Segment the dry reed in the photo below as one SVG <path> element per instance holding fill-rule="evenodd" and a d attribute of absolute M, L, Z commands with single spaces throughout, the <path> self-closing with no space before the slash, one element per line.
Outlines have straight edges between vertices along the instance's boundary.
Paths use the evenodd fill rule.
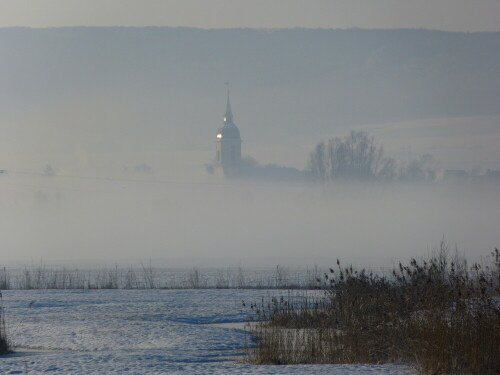
<path fill-rule="evenodd" d="M 257 363 L 387 363 L 402 362 L 414 366 L 423 374 L 500 374 L 500 255 L 497 249 L 493 253 L 489 264 L 483 267 L 478 264 L 468 267 L 466 261 L 455 253 L 453 257 L 449 256 L 448 245 L 443 241 L 438 251 L 427 259 L 421 260 L 412 259 L 409 265 L 398 264 L 391 276 L 382 276 L 349 267 L 345 268 L 337 260 L 337 267 L 316 280 L 319 286 L 325 289 L 324 294 L 315 298 L 297 297 L 264 299 L 251 305 L 253 316 L 257 321 L 253 326 L 253 332 L 258 339 L 258 346 L 249 350 L 250 361 Z"/>
<path fill-rule="evenodd" d="M 0 355 L 5 354 L 11 352 L 11 343 L 7 334 L 6 326 L 5 324 L 4 313 L 2 295 L 0 291 Z"/>

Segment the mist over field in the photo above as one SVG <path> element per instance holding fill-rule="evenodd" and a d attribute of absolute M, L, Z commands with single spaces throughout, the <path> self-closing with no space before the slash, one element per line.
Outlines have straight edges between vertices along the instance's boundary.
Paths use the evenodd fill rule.
<path fill-rule="evenodd" d="M 421 30 L 254 30 L 250 29 L 210 30 L 183 28 L 60 28 L 48 29 L 0 28 L 0 125 L 0 210 L 2 264 L 18 265 L 33 262 L 66 265 L 138 265 L 142 261 L 165 267 L 238 266 L 330 266 L 338 259 L 363 266 L 390 266 L 393 261 L 426 254 L 444 238 L 473 261 L 499 247 L 500 191 L 499 183 L 371 184 L 333 183 L 325 188 L 303 180 L 291 183 L 247 180 L 225 181 L 206 175 L 205 166 L 215 157 L 215 135 L 224 115 L 226 88 L 223 83 L 229 80 L 235 121 L 241 132 L 243 153 L 262 163 L 305 169 L 315 143 L 357 129 L 375 136 L 388 154 L 405 163 L 427 152 L 439 160 L 440 168 L 481 172 L 500 169 L 500 75 L 500 33 L 457 33 Z"/>
<path fill-rule="evenodd" d="M 1 215 L 3 262 L 11 265 L 43 262 L 50 265 L 97 266 L 139 266 L 142 262 L 164 267 L 244 267 L 281 265 L 290 267 L 319 265 L 323 267 L 333 265 L 337 259 L 365 267 L 391 266 L 395 262 L 414 256 L 426 256 L 444 237 L 453 248 L 456 243 L 460 254 L 466 255 L 471 261 L 490 254 L 499 241 L 498 224 L 500 217 L 500 203 L 498 199 L 498 184 L 477 186 L 377 184 L 358 185 L 339 184 L 324 190 L 311 184 L 257 183 L 226 183 L 210 180 L 194 184 L 179 184 L 164 182 L 119 181 L 66 179 L 60 177 L 6 176 L 2 177 Z"/>

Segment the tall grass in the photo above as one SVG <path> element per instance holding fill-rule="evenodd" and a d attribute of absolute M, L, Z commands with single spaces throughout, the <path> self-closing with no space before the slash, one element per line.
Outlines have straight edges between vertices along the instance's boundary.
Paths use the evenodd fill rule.
<path fill-rule="evenodd" d="M 10 280 L 10 276 L 9 273 L 5 267 L 1 268 L 0 269 L 0 290 L 7 290 L 11 288 Z"/>
<path fill-rule="evenodd" d="M 11 350 L 11 345 L 10 341 L 8 337 L 5 323 L 4 314 L 2 295 L 0 291 L 0 355 L 3 354 L 9 353 Z"/>
<path fill-rule="evenodd" d="M 344 268 L 337 260 L 337 267 L 324 274 L 318 281 L 321 286 L 326 287 L 325 295 L 315 298 L 288 298 L 265 300 L 251 306 L 258 322 L 252 330 L 259 340 L 258 346 L 250 351 L 250 360 L 257 363 L 373 363 L 403 362 L 414 366 L 423 374 L 500 374 L 500 255 L 497 249 L 486 266 L 475 264 L 468 268 L 466 261 L 456 254 L 450 258 L 448 246 L 442 241 L 440 248 L 433 256 L 423 260 L 412 259 L 408 265 L 399 264 L 390 276 L 378 275 L 350 267 Z"/>
<path fill-rule="evenodd" d="M 65 267 L 51 267 L 41 263 L 34 263 L 20 269 L 0 267 L 0 290 L 17 289 L 29 290 L 34 289 L 181 289 L 228 288 L 239 289 L 243 288 L 278 289 L 304 289 L 314 287 L 316 279 L 320 273 L 319 268 L 291 269 L 279 265 L 273 268 L 265 269 L 244 269 L 240 266 L 236 268 L 203 269 L 193 268 L 189 270 L 155 268 L 149 260 L 148 264 L 141 262 L 139 267 L 120 268 L 117 264 L 113 267 L 103 267 L 92 269 L 84 269 Z"/>

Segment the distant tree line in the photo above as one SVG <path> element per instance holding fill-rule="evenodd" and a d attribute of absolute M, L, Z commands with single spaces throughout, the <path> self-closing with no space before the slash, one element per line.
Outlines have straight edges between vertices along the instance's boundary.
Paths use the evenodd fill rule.
<path fill-rule="evenodd" d="M 436 160 L 430 155 L 426 154 L 406 165 L 399 164 L 394 158 L 384 156 L 383 146 L 376 144 L 373 137 L 362 131 L 351 131 L 349 135 L 343 138 L 336 137 L 329 140 L 318 143 L 310 154 L 308 166 L 309 176 L 314 180 L 324 183 L 336 180 L 369 180 L 388 181 L 401 180 L 414 182 L 423 181 L 433 181 L 436 176 Z"/>

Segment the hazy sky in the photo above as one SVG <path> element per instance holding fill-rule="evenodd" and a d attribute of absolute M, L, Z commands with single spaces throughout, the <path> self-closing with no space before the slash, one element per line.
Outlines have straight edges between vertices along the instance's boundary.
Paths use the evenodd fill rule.
<path fill-rule="evenodd" d="M 126 26 L 187 26 L 207 28 L 254 27 L 263 28 L 288 28 L 292 27 L 331 28 L 424 28 L 457 31 L 499 31 L 500 1 L 496 0 L 305 0 L 0 0 L 0 27 L 20 26 L 41 27 L 76 26 L 107 26 L 111 25 Z"/>

